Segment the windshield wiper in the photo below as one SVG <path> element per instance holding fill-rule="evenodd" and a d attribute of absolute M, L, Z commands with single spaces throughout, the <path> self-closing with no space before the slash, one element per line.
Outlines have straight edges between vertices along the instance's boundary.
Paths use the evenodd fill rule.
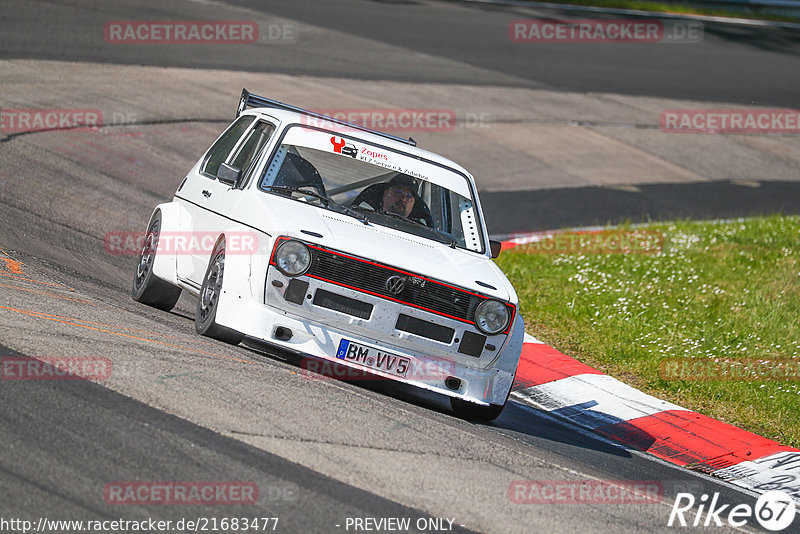
<path fill-rule="evenodd" d="M 330 205 L 334 206 L 338 212 L 351 216 L 355 218 L 366 225 L 369 222 L 367 218 L 350 208 L 342 205 L 327 196 L 312 190 L 299 187 L 279 186 L 271 185 L 273 186 L 264 186 L 263 189 L 268 190 L 272 190 L 290 194 L 295 193 L 316 198 L 325 202 L 326 208 Z"/>
<path fill-rule="evenodd" d="M 421 226 L 428 228 L 428 227 L 418 221 L 416 221 L 405 216 L 401 215 L 397 213 L 381 210 L 377 213 L 387 216 L 398 219 Z"/>
<path fill-rule="evenodd" d="M 411 223 L 420 227 L 428 231 L 437 237 L 437 240 L 455 249 L 458 243 L 452 236 L 436 228 L 427 226 L 421 222 L 393 212 L 383 211 L 378 211 L 377 213 Z"/>

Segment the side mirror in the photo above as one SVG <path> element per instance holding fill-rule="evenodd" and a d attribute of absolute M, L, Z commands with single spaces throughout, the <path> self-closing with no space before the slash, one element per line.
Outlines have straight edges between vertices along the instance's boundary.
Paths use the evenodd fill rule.
<path fill-rule="evenodd" d="M 490 245 L 491 255 L 493 259 L 499 257 L 500 253 L 501 253 L 502 243 L 498 241 L 490 240 Z"/>
<path fill-rule="evenodd" d="M 225 163 L 221 163 L 217 172 L 217 179 L 221 182 L 232 187 L 236 187 L 241 179 L 242 170 Z"/>

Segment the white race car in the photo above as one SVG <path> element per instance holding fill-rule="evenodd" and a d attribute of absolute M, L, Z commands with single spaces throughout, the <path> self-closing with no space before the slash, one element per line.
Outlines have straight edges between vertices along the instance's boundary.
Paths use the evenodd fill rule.
<path fill-rule="evenodd" d="M 415 147 L 416 143 L 244 92 L 235 119 L 197 163 L 179 186 L 172 201 L 158 205 L 151 216 L 132 287 L 133 299 L 164 310 L 172 309 L 184 289 L 197 297 L 195 322 L 197 333 L 235 344 L 247 336 L 320 361 L 327 360 L 380 377 L 411 384 L 448 396 L 455 414 L 469 419 L 490 420 L 498 416 L 507 402 L 523 344 L 524 328 L 514 288 L 492 260 L 499 252 L 499 243 L 489 241 L 472 175 L 452 161 Z"/>

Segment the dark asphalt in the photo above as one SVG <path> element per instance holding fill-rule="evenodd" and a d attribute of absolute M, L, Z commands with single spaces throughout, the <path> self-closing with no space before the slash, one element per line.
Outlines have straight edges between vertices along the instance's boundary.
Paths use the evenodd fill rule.
<path fill-rule="evenodd" d="M 411 518 L 412 526 L 418 520 L 431 519 L 429 515 L 320 474 L 305 467 L 198 426 L 94 383 L 78 380 L 42 381 L 4 381 L 0 382 L 0 518 L 36 521 L 41 517 L 54 521 L 99 521 L 123 519 L 129 521 L 168 521 L 237 518 L 279 518 L 277 532 L 344 532 L 347 518 L 380 517 Z M 651 481 L 659 485 L 661 498 L 672 501 L 679 492 L 720 492 L 720 504 L 754 503 L 754 499 L 714 481 L 699 479 L 690 473 L 634 455 L 623 449 L 581 433 L 536 410 L 512 403 L 500 418 L 485 431 L 499 433 L 519 442 L 519 448 L 531 447 L 558 457 L 565 463 L 578 462 L 592 466 L 607 480 Z M 255 504 L 194 506 L 145 504 L 121 505 L 106 502 L 104 485 L 128 482 L 182 483 L 195 481 L 253 483 L 258 487 L 259 497 Z M 421 398 L 410 390 L 391 385 L 377 388 L 385 395 L 418 403 L 432 402 L 428 409 L 436 410 L 436 400 Z M 0 344 L 0 358 L 26 356 Z M 470 532 L 454 522 L 451 532 Z M 598 520 L 605 520 L 602 510 L 597 508 Z M 60 533 L 79 531 L 61 528 Z"/>
<path fill-rule="evenodd" d="M 46 59 L 269 72 L 375 80 L 514 85 L 582 92 L 600 92 L 797 108 L 800 83 L 800 31 L 706 23 L 702 43 L 668 44 L 519 44 L 511 42 L 507 33 L 510 21 L 522 18 L 576 19 L 590 17 L 556 9 L 534 11 L 517 7 L 490 6 L 450 0 L 269 0 L 228 0 L 225 5 L 246 7 L 251 11 L 237 13 L 264 23 L 286 18 L 302 22 L 300 39 L 294 44 L 236 46 L 200 45 L 108 45 L 102 36 L 105 23 L 117 20 L 171 20 L 231 18 L 231 11 L 208 4 L 193 2 L 170 3 L 143 1 L 88 3 L 82 0 L 4 2 L 5 15 L 0 18 L 0 58 Z M 429 69 L 427 56 L 447 59 L 486 70 L 478 74 L 457 67 Z M 370 41 L 390 45 L 403 51 L 402 60 L 369 46 Z M 316 28 L 337 33 L 319 35 Z"/>
<path fill-rule="evenodd" d="M 81 0 L 45 1 L 15 2 L 0 19 L 0 58 L 28 58 L 269 72 L 375 80 L 516 85 L 570 91 L 602 92 L 793 108 L 800 107 L 800 33 L 795 30 L 705 23 L 704 41 L 692 44 L 515 44 L 508 39 L 508 22 L 521 18 L 579 18 L 572 12 L 553 9 L 535 11 L 517 7 L 492 6 L 451 0 L 341 0 L 321 2 L 313 0 L 230 0 L 225 4 L 248 9 L 235 11 L 263 23 L 292 19 L 302 23 L 297 43 L 241 46 L 197 45 L 108 45 L 103 38 L 103 25 L 114 20 L 230 19 L 232 11 L 194 2 L 159 3 L 140 0 L 122 3 L 87 4 Z M 644 186 L 635 194 L 597 188 L 570 188 L 543 192 L 533 191 L 481 194 L 491 235 L 555 228 L 679 217 L 707 218 L 732 217 L 766 213 L 798 213 L 800 193 L 794 184 L 763 184 L 759 190 L 723 183 Z M 364 43 L 376 42 L 400 49 L 405 60 L 385 56 Z M 430 68 L 428 57 L 452 60 L 455 66 Z M 457 63 L 482 69 L 465 72 Z"/>
<path fill-rule="evenodd" d="M 800 214 L 800 182 L 763 182 L 757 183 L 705 182 L 680 184 L 644 184 L 630 190 L 602 187 L 591 187 L 504 192 L 482 192 L 480 196 L 490 235 L 501 237 L 514 233 L 563 228 L 682 219 L 720 219 L 775 214 Z"/>
<path fill-rule="evenodd" d="M 50 520 L 169 520 L 236 517 L 259 518 L 279 518 L 277 532 L 329 532 L 343 529 L 347 517 L 408 517 L 413 522 L 428 515 L 319 474 L 307 468 L 187 422 L 91 382 L 76 380 L 50 381 L 7 381 L 0 382 L 0 517 L 37 521 L 42 515 Z M 103 490 L 106 483 L 131 482 L 176 482 L 199 481 L 255 483 L 260 495 L 256 504 L 192 506 L 168 505 L 119 505 L 106 503 Z M 21 356 L 19 352 L 0 346 L 0 357 Z M 455 524 L 454 532 L 467 532 Z"/>

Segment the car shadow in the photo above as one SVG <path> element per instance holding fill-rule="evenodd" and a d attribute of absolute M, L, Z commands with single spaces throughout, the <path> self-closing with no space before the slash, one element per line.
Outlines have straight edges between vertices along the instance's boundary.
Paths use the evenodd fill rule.
<path fill-rule="evenodd" d="M 600 416 L 599 411 L 592 414 L 591 407 L 598 403 L 585 403 L 551 411 L 543 410 L 512 397 L 501 415 L 492 422 L 468 422 L 472 424 L 492 427 L 505 434 L 546 444 L 560 444 L 625 458 L 632 456 L 624 444 L 616 445 L 606 439 L 594 436 L 571 421 L 576 413 L 582 413 L 597 420 Z M 332 361 L 289 352 L 248 337 L 242 347 L 262 356 L 279 360 L 300 369 L 300 374 L 311 380 L 332 380 L 376 393 L 456 419 L 450 407 L 448 398 L 440 394 L 350 368 Z M 623 422 L 603 413 L 603 426 Z"/>

